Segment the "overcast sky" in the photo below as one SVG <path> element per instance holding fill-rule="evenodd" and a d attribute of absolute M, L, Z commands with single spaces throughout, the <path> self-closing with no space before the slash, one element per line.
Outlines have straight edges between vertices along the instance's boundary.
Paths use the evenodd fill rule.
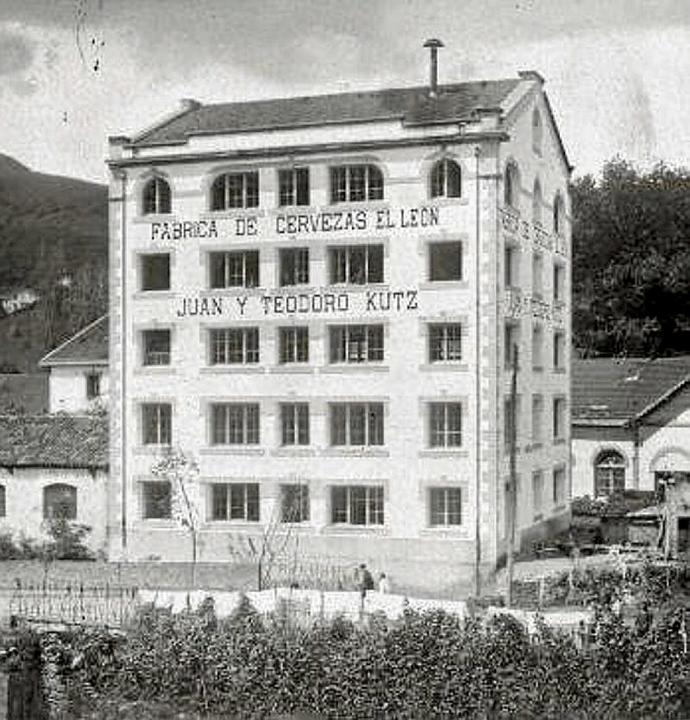
<path fill-rule="evenodd" d="M 575 173 L 597 172 L 605 160 L 617 154 L 643 165 L 660 158 L 674 165 L 690 165 L 690 0 L 0 0 L 0 149 L 36 170 L 106 182 L 107 135 L 135 133 L 177 107 L 182 96 L 209 102 L 424 84 L 428 74 L 428 52 L 420 47 L 426 37 L 440 37 L 446 46 L 440 53 L 440 82 L 509 77 L 524 69 L 536 69 L 547 79 L 547 88 Z"/>

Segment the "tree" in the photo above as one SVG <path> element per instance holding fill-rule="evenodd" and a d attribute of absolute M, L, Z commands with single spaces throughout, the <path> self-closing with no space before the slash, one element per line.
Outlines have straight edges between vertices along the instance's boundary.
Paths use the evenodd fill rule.
<path fill-rule="evenodd" d="M 575 345 L 586 355 L 660 355 L 687 352 L 690 346 L 690 174 L 686 168 L 673 168 L 661 163 L 647 172 L 641 172 L 628 162 L 617 158 L 606 163 L 598 180 L 589 175 L 575 181 L 571 187 L 573 202 L 573 325 Z"/>
<path fill-rule="evenodd" d="M 197 480 L 199 472 L 198 466 L 195 460 L 178 448 L 169 448 L 163 457 L 156 462 L 151 469 L 152 474 L 170 484 L 171 512 L 174 519 L 190 536 L 192 548 L 192 564 L 191 577 L 192 587 L 196 587 L 196 571 L 198 547 L 199 509 L 199 489 Z"/>

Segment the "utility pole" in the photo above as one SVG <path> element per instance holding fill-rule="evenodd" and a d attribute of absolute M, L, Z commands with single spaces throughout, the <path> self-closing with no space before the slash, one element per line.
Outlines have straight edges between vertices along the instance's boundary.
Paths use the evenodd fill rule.
<path fill-rule="evenodd" d="M 516 460 L 517 446 L 517 384 L 518 362 L 518 346 L 514 345 L 512 351 L 512 368 L 510 402 L 510 412 L 511 416 L 509 428 L 510 432 L 509 443 L 509 465 L 510 469 L 507 498 L 508 502 L 507 515 L 507 582 L 506 603 L 507 607 L 512 607 L 512 590 L 514 567 L 515 536 L 517 493 Z"/>

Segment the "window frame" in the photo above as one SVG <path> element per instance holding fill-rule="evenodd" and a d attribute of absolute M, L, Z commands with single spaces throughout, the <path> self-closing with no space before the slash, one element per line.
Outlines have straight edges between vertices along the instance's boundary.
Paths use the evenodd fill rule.
<path fill-rule="evenodd" d="M 430 449 L 459 449 L 463 447 L 463 418 L 464 406 L 461 401 L 430 401 L 427 405 L 427 431 L 428 435 L 427 444 Z"/>
<path fill-rule="evenodd" d="M 91 371 L 85 374 L 86 394 L 87 401 L 95 401 L 102 397 L 101 384 L 102 373 L 95 371 Z"/>
<path fill-rule="evenodd" d="M 233 210 L 259 208 L 260 204 L 260 179 L 258 170 L 247 170 L 243 171 L 234 171 L 221 173 L 215 177 L 210 186 L 209 195 L 209 208 L 211 212 L 220 212 Z M 239 194 L 237 188 L 233 187 L 233 183 L 239 183 Z M 220 203 L 216 202 L 220 199 Z"/>
<path fill-rule="evenodd" d="M 333 485 L 329 494 L 330 504 L 330 525 L 335 526 L 370 527 L 383 527 L 385 523 L 385 491 L 383 485 L 369 485 L 354 484 L 350 485 Z M 343 507 L 338 507 L 343 499 Z M 364 522 L 356 522 L 361 517 Z"/>
<path fill-rule="evenodd" d="M 461 487 L 453 486 L 434 486 L 428 488 L 427 497 L 428 510 L 427 517 L 428 526 L 432 528 L 460 528 L 463 524 L 463 495 Z"/>
<path fill-rule="evenodd" d="M 385 445 L 385 408 L 383 402 L 329 402 L 329 444 L 331 448 L 341 448 L 356 447 L 360 448 L 375 447 L 381 447 Z M 361 436 L 363 442 L 357 442 Z M 361 427 L 357 425 L 361 422 Z"/>
<path fill-rule="evenodd" d="M 282 483 L 280 486 L 280 511 L 281 523 L 288 524 L 298 524 L 309 523 L 311 519 L 311 511 L 309 485 L 305 483 Z M 289 501 L 290 508 L 286 507 L 286 501 Z M 289 497 L 295 492 L 296 497 Z"/>
<path fill-rule="evenodd" d="M 278 207 L 310 206 L 310 168 L 307 166 L 299 166 L 292 168 L 286 168 L 278 169 Z"/>
<path fill-rule="evenodd" d="M 42 487 L 43 514 L 43 520 L 55 520 L 76 521 L 78 517 L 78 488 L 74 484 L 63 482 L 53 482 Z M 50 497 L 54 493 L 60 497 Z M 60 509 L 62 511 L 57 513 L 56 509 Z"/>
<path fill-rule="evenodd" d="M 255 482 L 214 482 L 210 484 L 207 517 L 208 522 L 241 523 L 259 523 L 261 518 L 261 499 L 260 484 Z M 218 512 L 222 505 L 224 512 Z"/>
<path fill-rule="evenodd" d="M 543 443 L 544 425 L 544 396 L 540 393 L 534 393 L 532 396 L 531 419 L 531 443 L 533 447 L 539 446 Z"/>
<path fill-rule="evenodd" d="M 208 357 L 209 365 L 215 367 L 246 365 L 258 365 L 260 361 L 260 330 L 258 326 L 228 326 L 208 329 Z"/>
<path fill-rule="evenodd" d="M 289 287 L 303 285 L 308 285 L 310 281 L 310 255 L 308 247 L 299 247 L 295 248 L 279 248 L 278 257 L 279 287 Z M 287 258 L 291 258 L 291 267 L 286 267 L 286 262 Z"/>
<path fill-rule="evenodd" d="M 565 332 L 561 330 L 556 330 L 553 334 L 553 341 L 552 354 L 553 368 L 554 372 L 561 372 L 566 370 L 566 355 Z"/>
<path fill-rule="evenodd" d="M 566 398 L 562 396 L 557 396 L 553 398 L 552 405 L 552 437 L 554 443 L 564 441 L 566 437 Z"/>
<path fill-rule="evenodd" d="M 594 498 L 609 497 L 617 493 L 625 490 L 626 470 L 626 464 L 624 455 L 616 449 L 609 448 L 599 451 L 595 459 L 594 466 Z M 606 483 L 605 490 L 601 491 L 602 481 L 605 477 Z M 613 461 L 614 456 L 617 461 Z"/>
<path fill-rule="evenodd" d="M 304 364 L 309 363 L 309 329 L 308 325 L 300 325 L 298 326 L 280 326 L 278 329 L 278 365 Z"/>
<path fill-rule="evenodd" d="M 534 225 L 541 227 L 543 226 L 543 194 L 540 179 L 536 177 L 533 184 L 532 201 L 532 221 Z"/>
<path fill-rule="evenodd" d="M 434 240 L 427 243 L 427 276 L 429 282 L 461 282 L 464 278 L 464 248 L 462 240 L 442 240 L 438 241 Z M 453 268 L 453 272 L 452 276 L 438 277 L 440 270 L 447 265 L 443 261 L 443 257 L 435 257 L 435 252 L 442 252 L 444 245 L 447 249 L 454 245 L 458 252 L 458 259 L 457 266 Z M 459 269 L 459 274 L 454 272 Z"/>
<path fill-rule="evenodd" d="M 237 288 L 252 289 L 260 286 L 260 251 L 256 249 L 243 249 L 239 250 L 209 251 L 208 258 L 209 289 L 215 289 L 219 290 Z M 231 266 L 239 260 L 241 264 L 239 275 L 236 267 Z M 222 285 L 215 282 L 222 274 Z M 252 267 L 248 267 L 248 260 L 252 261 Z M 221 262 L 223 264 L 219 267 L 215 264 Z M 255 268 L 253 266 L 255 259 Z"/>
<path fill-rule="evenodd" d="M 210 424 L 209 445 L 213 447 L 253 447 L 261 445 L 261 412 L 260 403 L 254 402 L 226 402 L 221 401 L 209 403 L 209 420 Z"/>
<path fill-rule="evenodd" d="M 463 358 L 463 324 L 459 322 L 430 322 L 427 326 L 427 355 L 429 364 L 452 364 L 462 362 Z M 451 331 L 455 336 L 451 338 Z"/>
<path fill-rule="evenodd" d="M 533 518 L 537 519 L 543 515 L 544 507 L 544 472 L 540 468 L 532 471 L 532 510 Z"/>
<path fill-rule="evenodd" d="M 168 446 L 172 444 L 173 423 L 172 412 L 172 404 L 169 402 L 141 402 L 142 444 L 145 446 Z M 150 429 L 155 430 L 152 436 L 148 435 Z M 154 413 L 155 416 L 147 417 L 148 413 Z M 151 437 L 155 437 L 155 439 L 147 439 Z"/>
<path fill-rule="evenodd" d="M 159 215 L 170 214 L 172 211 L 172 191 L 169 181 L 160 176 L 155 176 L 146 181 L 142 189 L 141 200 L 142 215 Z"/>
<path fill-rule="evenodd" d="M 143 253 L 139 255 L 140 272 L 139 283 L 139 288 L 140 292 L 163 292 L 170 291 L 171 287 L 171 257 L 169 252 Z M 149 262 L 154 264 L 158 261 L 162 261 L 165 257 L 166 268 L 165 269 L 165 282 L 158 281 L 150 282 L 154 275 L 160 268 L 150 267 Z"/>
<path fill-rule="evenodd" d="M 504 205 L 507 207 L 519 212 L 520 204 L 520 174 L 519 167 L 516 162 L 511 160 L 506 165 L 504 173 Z"/>
<path fill-rule="evenodd" d="M 311 445 L 310 430 L 310 408 L 308 402 L 280 402 L 279 409 L 281 440 L 281 447 L 304 447 Z"/>
<path fill-rule="evenodd" d="M 429 173 L 429 194 L 431 199 L 440 198 L 462 198 L 462 170 L 460 164 L 451 158 L 443 158 L 438 160 L 433 164 Z"/>
<path fill-rule="evenodd" d="M 374 163 L 349 163 L 330 166 L 329 171 L 330 195 L 330 204 L 365 202 L 385 200 L 385 183 L 382 170 Z M 355 175 L 362 173 L 362 177 L 355 180 Z M 360 193 L 361 186 L 361 197 L 354 197 Z"/>
<path fill-rule="evenodd" d="M 348 365 L 356 365 L 383 362 L 385 353 L 385 327 L 383 323 L 359 323 L 355 324 L 328 325 L 328 354 L 329 364 Z"/>
<path fill-rule="evenodd" d="M 147 328 L 142 331 L 142 366 L 147 367 L 169 366 L 171 363 L 171 348 L 172 334 L 170 328 Z M 167 349 L 158 350 L 150 348 L 150 344 L 154 336 L 160 338 L 167 337 L 167 343 L 163 342 L 161 346 L 167 345 Z M 150 362 L 154 355 L 156 360 L 161 361 Z"/>
<path fill-rule="evenodd" d="M 567 478 L 566 469 L 563 465 L 553 468 L 552 474 L 553 492 L 553 503 L 555 507 L 561 507 L 567 502 Z"/>
<path fill-rule="evenodd" d="M 385 258 L 384 245 L 380 243 L 368 243 L 366 244 L 340 245 L 332 245 L 327 247 L 328 265 L 328 281 L 330 285 L 353 285 L 357 286 L 373 284 L 380 284 L 385 282 Z M 358 270 L 354 267 L 356 254 L 364 251 L 363 266 Z M 360 272 L 362 273 L 360 282 L 358 278 Z M 380 253 L 380 267 L 378 263 Z M 371 256 L 375 252 L 377 256 Z"/>
<path fill-rule="evenodd" d="M 172 519 L 172 486 L 170 482 L 166 480 L 149 480 L 141 482 L 141 520 L 167 520 Z M 161 494 L 160 498 L 151 497 L 148 493 L 155 489 L 166 492 Z M 161 505 L 163 509 L 159 512 L 150 513 L 150 509 Z"/>

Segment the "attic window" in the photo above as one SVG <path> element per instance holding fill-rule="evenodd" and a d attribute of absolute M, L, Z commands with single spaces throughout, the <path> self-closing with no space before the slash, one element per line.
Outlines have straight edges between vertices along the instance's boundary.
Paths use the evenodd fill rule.
<path fill-rule="evenodd" d="M 532 136 L 533 150 L 536 154 L 541 155 L 543 130 L 541 116 L 538 109 L 535 108 L 532 116 Z"/>
<path fill-rule="evenodd" d="M 330 168 L 331 191 L 331 203 L 382 200 L 384 188 L 383 176 L 381 170 L 374 165 L 345 165 Z"/>
<path fill-rule="evenodd" d="M 431 170 L 430 179 L 430 195 L 432 198 L 441 197 L 461 197 L 461 170 L 458 164 L 452 160 L 448 159 L 442 159 L 435 163 Z"/>
<path fill-rule="evenodd" d="M 143 195 L 143 214 L 166 214 L 171 212 L 171 191 L 168 182 L 161 178 L 157 177 L 148 181 L 144 188 Z"/>

